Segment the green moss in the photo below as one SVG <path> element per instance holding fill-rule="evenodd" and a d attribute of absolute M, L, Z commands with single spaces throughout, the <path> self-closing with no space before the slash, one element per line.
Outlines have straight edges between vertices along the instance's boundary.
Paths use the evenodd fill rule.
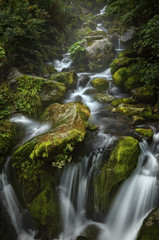
<path fill-rule="evenodd" d="M 0 160 L 1 158 L 0 162 L 3 162 L 6 156 L 13 147 L 13 146 L 16 142 L 16 129 L 15 124 L 7 120 L 3 121 L 0 121 Z"/>
<path fill-rule="evenodd" d="M 109 193 L 114 186 L 118 183 L 127 178 L 131 173 L 135 167 L 138 159 L 139 151 L 139 144 L 137 140 L 131 137 L 126 137 L 119 140 L 116 146 L 111 153 L 110 156 L 109 160 L 105 162 L 101 169 L 101 174 L 98 174 L 95 179 L 95 187 L 99 196 L 99 199 L 101 199 L 101 203 L 104 200 Z"/>
<path fill-rule="evenodd" d="M 159 239 L 159 230 L 158 226 L 159 222 L 159 209 L 156 209 L 152 211 L 147 217 L 144 221 L 142 226 L 138 234 L 137 240 L 155 240 Z"/>
<path fill-rule="evenodd" d="M 131 104 L 135 103 L 135 100 L 130 98 L 119 98 L 121 99 L 116 99 L 111 102 L 111 104 L 115 107 L 116 107 L 121 104 L 123 103 L 127 104 Z"/>
<path fill-rule="evenodd" d="M 94 79 L 91 81 L 91 85 L 98 90 L 101 91 L 107 90 L 109 85 L 107 80 L 103 79 Z"/>
<path fill-rule="evenodd" d="M 75 71 L 70 71 L 72 72 L 63 72 L 54 74 L 51 76 L 51 80 L 53 80 L 57 82 L 63 83 L 67 86 L 65 87 L 71 87 L 75 85 L 77 80 L 77 75 Z"/>
<path fill-rule="evenodd" d="M 46 229 L 51 233 L 49 234 L 55 235 L 58 233 L 59 227 L 59 214 L 58 199 L 54 191 L 52 186 L 48 184 L 46 188 L 31 202 L 30 206 L 30 210 L 31 214 L 35 220 L 39 222 L 42 226 L 46 227 Z"/>
<path fill-rule="evenodd" d="M 11 108 L 13 103 L 14 95 L 14 94 L 8 83 L 2 83 L 2 85 L 0 87 L 0 120 L 5 119 L 6 119 L 10 116 L 11 112 Z"/>
<path fill-rule="evenodd" d="M 139 78 L 132 73 L 130 68 L 122 67 L 124 68 L 120 68 L 118 71 L 117 70 L 113 76 L 113 79 L 116 85 L 122 87 L 124 87 L 126 91 L 129 91 L 139 86 L 140 85 Z"/>
<path fill-rule="evenodd" d="M 133 95 L 137 103 L 138 102 L 142 102 L 152 104 L 156 102 L 157 98 L 156 90 L 155 90 L 154 86 L 143 86 L 145 87 L 140 87 L 136 88 L 133 92 Z"/>
<path fill-rule="evenodd" d="M 137 105 L 133 106 L 135 105 L 125 104 L 121 104 L 119 105 L 118 106 L 118 107 L 113 109 L 113 112 L 116 112 L 121 113 L 127 116 L 131 117 L 135 115 L 137 115 L 146 119 L 151 119 L 152 117 L 152 110 L 150 106 L 143 106 Z"/>
<path fill-rule="evenodd" d="M 113 74 L 118 70 L 121 68 L 125 67 L 129 67 L 132 63 L 134 63 L 138 61 L 138 60 L 137 58 L 121 57 L 120 54 L 118 58 L 116 58 L 110 65 L 112 75 Z"/>
<path fill-rule="evenodd" d="M 145 138 L 145 139 L 150 141 L 151 139 L 152 141 L 153 133 L 152 129 L 148 129 L 136 128 L 138 129 L 133 130 L 141 136 Z"/>
<path fill-rule="evenodd" d="M 18 78 L 18 85 L 16 93 L 16 107 L 17 111 L 19 111 L 25 114 L 25 115 L 37 117 L 40 114 L 42 110 L 42 102 L 54 102 L 60 100 L 65 94 L 66 89 L 64 85 L 61 83 L 59 83 L 51 81 L 41 78 L 30 76 L 24 75 L 19 77 Z"/>

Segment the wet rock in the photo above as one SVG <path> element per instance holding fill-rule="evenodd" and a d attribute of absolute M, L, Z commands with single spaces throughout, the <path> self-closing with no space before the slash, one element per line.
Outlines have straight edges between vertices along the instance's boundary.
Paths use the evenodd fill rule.
<path fill-rule="evenodd" d="M 138 128 L 134 130 L 135 132 L 136 133 L 141 137 L 144 139 L 145 139 L 150 142 L 151 140 L 152 142 L 153 133 L 152 129 L 150 129 Z"/>
<path fill-rule="evenodd" d="M 115 98 L 111 95 L 107 94 L 103 94 L 99 93 L 95 95 L 95 99 L 100 102 L 103 103 L 107 103 L 112 102 Z"/>
<path fill-rule="evenodd" d="M 129 41 L 132 40 L 136 32 L 136 28 L 133 26 L 130 28 L 122 35 L 121 36 L 120 38 L 123 43 L 124 41 L 124 43 Z"/>
<path fill-rule="evenodd" d="M 94 79 L 91 81 L 91 85 L 99 91 L 104 91 L 108 89 L 109 85 L 108 81 L 105 79 Z"/>
<path fill-rule="evenodd" d="M 90 114 L 88 107 L 81 103 L 68 103 L 66 104 L 54 104 L 49 106 L 41 117 L 41 120 L 48 122 L 52 125 L 52 127 L 49 132 L 38 136 L 34 138 L 25 144 L 19 147 L 14 153 L 12 157 L 15 166 L 18 174 L 22 180 L 29 182 L 35 182 L 38 180 L 40 171 L 43 166 L 49 162 L 55 167 L 62 168 L 66 162 L 71 162 L 71 154 L 77 143 L 82 141 L 85 136 L 85 132 L 86 124 Z M 30 169 L 34 169 L 35 170 L 28 173 Z"/>
<path fill-rule="evenodd" d="M 83 232 L 81 234 L 76 240 L 96 240 L 98 236 L 99 232 L 99 229 L 96 227 L 98 226 L 96 226 L 92 224 L 92 225 L 87 226 Z"/>
<path fill-rule="evenodd" d="M 133 120 L 133 124 L 140 124 L 145 122 L 145 119 L 143 117 L 136 115 L 135 114 L 132 118 Z"/>
<path fill-rule="evenodd" d="M 51 76 L 51 80 L 53 80 L 53 81 L 65 84 L 65 85 L 67 88 L 71 88 L 75 86 L 77 81 L 77 75 L 75 71 L 76 70 L 71 70 L 73 71 L 68 71 L 70 72 L 66 71 L 64 73 L 64 71 L 60 73 L 56 73 L 52 75 Z"/>
<path fill-rule="evenodd" d="M 113 74 L 118 70 L 121 68 L 125 67 L 129 67 L 131 64 L 136 63 L 139 61 L 139 58 L 135 58 L 125 57 L 121 55 L 120 57 L 120 54 L 118 58 L 116 58 L 110 65 L 112 75 Z"/>
<path fill-rule="evenodd" d="M 133 105 L 129 104 L 119 104 L 117 108 L 113 108 L 113 110 L 111 111 L 121 113 L 127 116 L 132 117 L 135 115 L 137 115 L 143 118 L 147 119 L 151 119 L 152 115 L 152 110 L 150 106 Z"/>
<path fill-rule="evenodd" d="M 95 187 L 99 202 L 98 208 L 99 206 L 101 210 L 107 208 L 107 202 L 108 196 L 112 188 L 116 186 L 122 181 L 128 177 L 136 166 L 138 160 L 139 150 L 139 144 L 137 140 L 131 137 L 124 137 L 119 140 L 113 150 L 111 151 L 109 159 L 103 162 L 101 166 L 101 173 L 99 172 L 94 181 L 95 181 Z"/>
<path fill-rule="evenodd" d="M 135 100 L 131 98 L 118 98 L 120 99 L 116 99 L 111 102 L 111 104 L 115 107 L 116 107 L 121 104 L 123 103 L 126 104 L 131 104 L 135 103 Z"/>
<path fill-rule="evenodd" d="M 15 89 L 17 86 L 18 81 L 18 77 L 23 76 L 23 74 L 16 68 L 11 68 L 9 72 L 8 73 L 7 80 L 11 87 Z"/>
<path fill-rule="evenodd" d="M 138 234 L 137 240 L 149 240 L 147 239 L 155 240 L 159 239 L 159 227 L 158 229 L 159 221 L 159 209 L 156 209 L 154 210 L 148 215 L 144 221 L 142 226 Z"/>
<path fill-rule="evenodd" d="M 139 87 L 133 90 L 132 93 L 133 96 L 136 102 L 140 102 L 145 103 L 151 104 L 150 105 L 155 103 L 157 100 L 157 93 L 154 86 L 147 86 L 149 87 L 143 86 L 145 87 Z"/>
<path fill-rule="evenodd" d="M 135 88 L 139 86 L 140 86 L 140 82 L 138 76 L 132 74 L 131 69 L 126 67 L 123 67 L 121 68 L 114 73 L 113 78 L 114 81 L 117 86 L 122 87 L 127 91 L 130 91 Z"/>

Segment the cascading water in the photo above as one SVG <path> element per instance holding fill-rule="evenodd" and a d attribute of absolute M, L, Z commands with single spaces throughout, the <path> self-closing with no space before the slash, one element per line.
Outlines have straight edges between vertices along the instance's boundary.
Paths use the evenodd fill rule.
<path fill-rule="evenodd" d="M 92 223 L 92 221 L 88 220 L 86 215 L 86 211 L 88 202 L 89 191 L 91 187 L 92 176 L 100 162 L 101 162 L 104 151 L 116 138 L 105 134 L 99 133 L 98 138 L 99 140 L 102 139 L 102 145 L 101 142 L 96 143 L 101 147 L 96 149 L 87 157 L 85 156 L 82 161 L 76 164 L 72 164 L 65 168 L 61 181 L 59 189 L 60 193 L 60 201 L 62 220 L 63 230 L 59 238 L 61 240 L 66 240 L 75 239 L 88 225 Z"/>
<path fill-rule="evenodd" d="M 70 53 L 65 53 L 64 55 L 63 53 L 63 57 L 62 60 L 57 60 L 53 61 L 53 64 L 55 68 L 58 72 L 60 72 L 63 70 L 61 69 L 68 68 L 71 66 L 72 62 L 71 56 Z M 52 64 L 51 62 L 50 64 Z"/>
<path fill-rule="evenodd" d="M 159 173 L 159 168 L 158 155 L 156 147 L 159 142 L 159 134 L 154 134 L 153 142 L 151 146 L 149 147 L 146 141 L 145 141 L 140 144 L 141 152 L 139 159 L 138 165 L 136 169 L 129 179 L 125 181 L 119 192 L 117 197 L 107 218 L 105 228 L 101 233 L 98 240 L 135 240 L 137 234 L 139 230 L 144 219 L 152 209 L 158 206 L 159 194 L 159 179 L 158 181 Z"/>
<path fill-rule="evenodd" d="M 2 204 L 4 207 L 8 215 L 15 230 L 17 236 L 17 240 L 34 240 L 35 230 L 36 229 L 32 230 L 33 225 L 33 222 L 27 210 L 23 209 L 18 200 L 12 186 L 9 182 L 8 176 L 10 157 L 8 157 L 6 161 L 3 169 L 1 174 L 0 175 L 0 197 Z M 23 125 L 25 128 L 25 136 L 21 144 L 25 144 L 24 143 L 32 138 L 49 130 L 50 126 L 49 124 L 40 124 L 40 123 L 25 117 L 26 116 L 18 115 L 14 115 L 10 120 L 16 123 Z"/>

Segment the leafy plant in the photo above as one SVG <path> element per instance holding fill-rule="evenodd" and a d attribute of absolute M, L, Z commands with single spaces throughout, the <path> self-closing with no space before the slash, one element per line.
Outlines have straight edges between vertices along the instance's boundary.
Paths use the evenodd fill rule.
<path fill-rule="evenodd" d="M 82 46 L 81 45 L 82 41 L 79 41 L 75 43 L 69 48 L 68 52 L 70 52 L 72 58 L 74 61 L 76 57 L 77 57 L 85 51 L 85 48 Z"/>

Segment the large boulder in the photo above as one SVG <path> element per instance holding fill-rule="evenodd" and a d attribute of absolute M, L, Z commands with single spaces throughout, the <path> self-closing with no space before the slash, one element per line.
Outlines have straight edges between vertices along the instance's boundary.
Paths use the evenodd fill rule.
<path fill-rule="evenodd" d="M 95 79 L 94 79 L 90 82 L 93 87 L 97 89 L 97 90 L 101 92 L 102 91 L 104 91 L 108 89 L 109 85 L 108 81 L 105 79 L 101 79 L 103 78 L 99 79 L 101 78 L 97 79 L 99 78 Z"/>
<path fill-rule="evenodd" d="M 98 34 L 97 37 L 93 36 L 91 43 L 85 38 L 86 41 L 85 42 L 86 55 L 88 60 L 88 64 L 90 71 L 96 71 L 101 69 L 105 67 L 106 68 L 110 62 L 112 58 L 113 46 L 113 45 L 110 40 L 109 37 L 106 37 L 100 40 Z"/>
<path fill-rule="evenodd" d="M 127 104 L 121 103 L 123 104 L 119 104 L 118 107 L 112 109 L 114 110 L 111 111 L 121 113 L 129 117 L 132 117 L 137 115 L 146 119 L 151 119 L 152 117 L 152 110 L 150 106 L 148 105 L 137 105 Z"/>
<path fill-rule="evenodd" d="M 138 158 L 139 152 L 139 144 L 137 140 L 131 137 L 124 137 L 119 140 L 116 144 L 116 145 L 111 152 L 108 160 L 101 164 L 101 169 L 95 178 L 95 187 L 99 202 L 98 203 L 98 207 L 102 209 L 108 207 L 107 204 L 106 200 L 109 194 L 113 187 L 114 187 L 118 184 L 125 179 L 129 177 L 133 170 L 136 166 Z"/>
<path fill-rule="evenodd" d="M 36 192 L 36 188 L 35 186 L 39 180 L 39 177 L 41 170 L 46 165 L 62 168 L 66 163 L 71 161 L 71 155 L 77 143 L 81 142 L 85 136 L 85 131 L 87 119 L 89 118 L 90 112 L 86 106 L 81 103 L 68 103 L 66 104 L 54 104 L 49 106 L 44 113 L 41 118 L 41 119 L 50 123 L 52 127 L 48 132 L 38 136 L 21 146 L 13 153 L 12 158 L 12 163 L 16 170 L 19 179 L 23 184 L 24 188 L 29 192 L 30 196 L 34 196 Z"/>
<path fill-rule="evenodd" d="M 135 88 L 140 86 L 141 84 L 139 80 L 139 77 L 138 76 L 133 74 L 131 70 L 132 69 L 127 67 L 123 67 L 121 68 L 114 73 L 113 78 L 114 81 L 117 86 L 120 87 L 124 88 L 126 91 L 130 91 Z"/>
<path fill-rule="evenodd" d="M 75 43 L 70 47 L 69 51 L 74 61 L 74 65 L 84 70 L 97 71 L 106 68 L 109 64 L 114 55 L 113 49 L 113 45 L 110 39 L 106 33 L 101 31 L 95 31 L 84 38 L 80 41 Z"/>

